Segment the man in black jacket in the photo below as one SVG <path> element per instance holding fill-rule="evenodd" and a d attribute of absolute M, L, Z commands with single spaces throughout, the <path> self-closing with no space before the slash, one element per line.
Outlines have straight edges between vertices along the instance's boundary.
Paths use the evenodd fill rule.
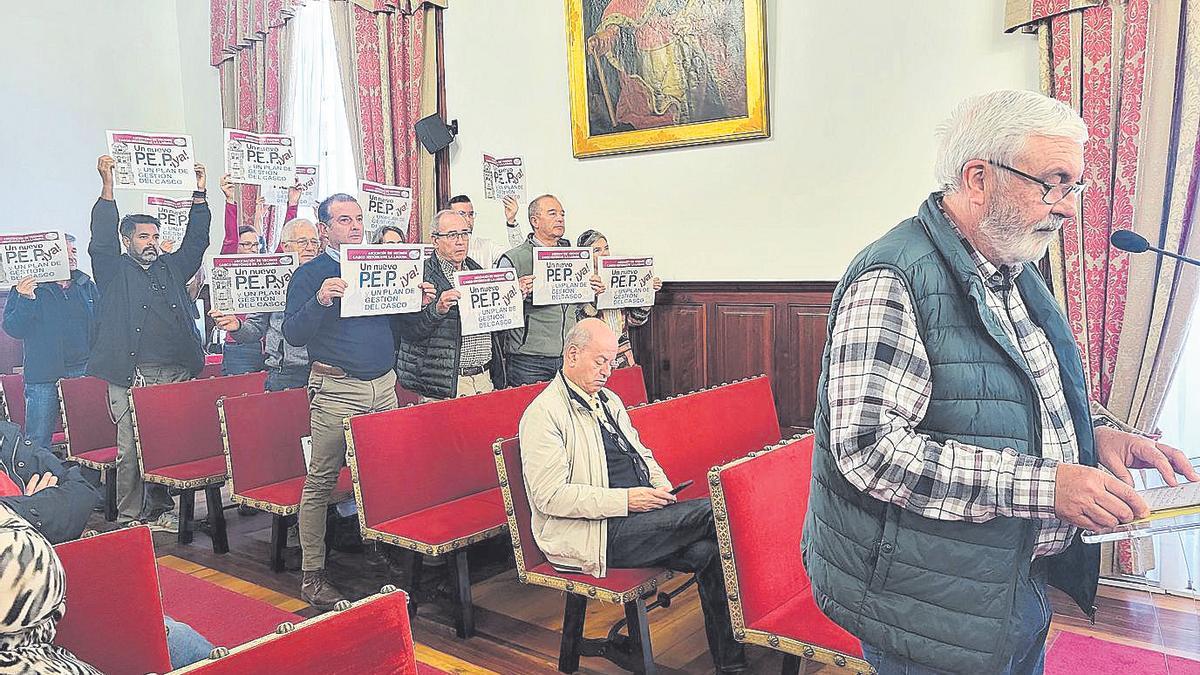
<path fill-rule="evenodd" d="M 477 270 L 482 267 L 467 255 L 471 232 L 470 224 L 460 215 L 450 210 L 442 210 L 435 215 L 431 228 L 436 253 L 425 261 L 424 279 L 435 286 L 438 299 L 419 312 L 399 315 L 398 326 L 401 337 L 397 362 L 399 378 L 404 387 L 421 395 L 423 401 L 440 400 L 494 391 L 491 370 L 500 363 L 495 334 L 462 335 L 458 304 L 461 294 L 453 285 L 454 272 L 465 270 Z"/>
<path fill-rule="evenodd" d="M 92 237 L 89 248 L 95 279 L 100 291 L 98 334 L 89 358 L 88 373 L 108 381 L 109 408 L 117 427 L 118 455 L 116 473 L 119 523 L 134 520 L 157 521 L 158 529 L 177 531 L 178 524 L 173 501 L 163 486 L 144 487 L 135 447 L 129 393 L 131 387 L 182 381 L 195 377 L 203 367 L 202 339 L 195 323 L 199 315 L 187 292 L 186 283 L 200 268 L 209 240 L 210 211 L 206 202 L 204 166 L 196 163 L 197 186 L 184 238 L 176 251 L 164 254 L 159 247 L 159 221 L 150 215 L 136 214 L 120 219 L 113 195 L 113 158 L 102 155 L 96 165 L 102 180 L 102 192 L 92 211 Z"/>
<path fill-rule="evenodd" d="M 80 537 L 93 508 L 99 503 L 99 494 L 83 477 L 78 467 L 73 463 L 65 464 L 46 449 L 23 437 L 18 426 L 8 422 L 0 422 L 0 501 L 37 528 L 52 543 L 59 543 Z"/>

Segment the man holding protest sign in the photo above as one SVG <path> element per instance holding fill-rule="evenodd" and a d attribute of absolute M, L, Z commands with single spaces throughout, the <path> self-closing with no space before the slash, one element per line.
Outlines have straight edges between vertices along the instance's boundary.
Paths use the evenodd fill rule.
<path fill-rule="evenodd" d="M 465 270 L 481 270 L 481 265 L 467 255 L 471 233 L 468 222 L 452 210 L 443 210 L 436 214 L 430 228 L 435 248 L 434 255 L 425 261 L 424 279 L 433 284 L 438 299 L 419 312 L 400 315 L 398 319 L 401 341 L 397 363 L 401 382 L 406 388 L 421 395 L 423 401 L 440 400 L 494 391 L 492 376 L 493 365 L 498 365 L 498 347 L 492 333 L 464 335 L 458 304 L 464 298 L 454 282 L 455 273 Z"/>
<path fill-rule="evenodd" d="M 539 248 L 570 247 L 570 243 L 565 237 L 565 211 L 557 197 L 545 193 L 529 203 L 529 218 L 533 231 L 523 244 L 508 251 L 497 262 L 497 268 L 515 268 L 519 276 L 520 288 L 525 297 L 525 327 L 506 331 L 501 341 L 505 359 L 506 386 L 516 386 L 551 380 L 562 366 L 563 340 L 577 321 L 581 303 L 536 304 L 533 292 L 535 250 Z M 605 288 L 598 275 L 590 276 L 590 289 L 596 294 L 603 292 Z"/>
<path fill-rule="evenodd" d="M 346 445 L 342 423 L 345 417 L 395 408 L 395 316 L 387 315 L 341 317 L 341 302 L 348 285 L 341 277 L 341 247 L 362 244 L 364 231 L 363 212 L 356 198 L 340 192 L 325 199 L 318 207 L 319 227 L 328 240 L 329 248 L 298 269 L 289 284 L 282 330 L 287 343 L 297 347 L 307 347 L 311 371 L 309 382 L 312 451 L 298 516 L 302 557 L 302 599 L 318 609 L 328 609 L 344 598 L 329 579 L 325 569 L 325 531 L 329 499 L 345 460 Z M 421 284 L 426 304 L 433 299 L 433 286 Z"/>
<path fill-rule="evenodd" d="M 100 295 L 98 332 L 89 357 L 87 373 L 107 381 L 110 412 L 117 425 L 117 473 L 118 521 L 156 520 L 159 528 L 176 532 L 178 525 L 173 502 L 163 485 L 143 486 L 135 445 L 129 399 L 130 387 L 188 380 L 196 376 L 204 366 L 201 338 L 195 322 L 199 317 L 185 284 L 199 270 L 209 243 L 210 211 L 206 201 L 204 165 L 194 166 L 197 189 L 193 194 L 186 233 L 176 252 L 162 253 L 159 246 L 159 221 L 153 216 L 138 213 L 121 219 L 113 197 L 114 159 L 106 155 L 99 158 L 97 168 L 102 180 L 102 192 L 92 211 L 89 251 Z"/>
<path fill-rule="evenodd" d="M 33 276 L 24 277 L 11 289 L 4 309 L 3 328 L 10 336 L 23 341 L 24 365 L 24 389 L 26 405 L 25 437 L 39 448 L 49 448 L 59 410 L 56 382 L 62 378 L 83 376 L 97 325 L 95 307 L 98 295 L 97 287 L 88 275 L 77 269 L 77 250 L 74 236 L 66 234 L 65 239 L 70 271 L 70 280 L 38 283 Z"/>
<path fill-rule="evenodd" d="M 475 210 L 470 198 L 463 193 L 450 199 L 448 208 L 465 219 L 471 232 L 468 255 L 485 268 L 494 267 L 502 254 L 509 248 L 520 246 L 524 242 L 516 218 L 518 203 L 514 197 L 506 196 L 503 201 L 506 220 L 507 246 L 503 246 L 497 241 L 475 234 Z"/>

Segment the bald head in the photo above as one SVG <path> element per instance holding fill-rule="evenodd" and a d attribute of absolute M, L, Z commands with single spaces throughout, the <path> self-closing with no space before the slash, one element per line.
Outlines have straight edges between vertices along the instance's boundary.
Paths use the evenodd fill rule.
<path fill-rule="evenodd" d="M 564 342 L 563 361 L 563 373 L 570 381 L 592 395 L 604 387 L 612 371 L 612 364 L 616 357 L 618 344 L 618 338 L 604 321 L 594 318 L 589 318 L 578 322 L 568 333 Z"/>

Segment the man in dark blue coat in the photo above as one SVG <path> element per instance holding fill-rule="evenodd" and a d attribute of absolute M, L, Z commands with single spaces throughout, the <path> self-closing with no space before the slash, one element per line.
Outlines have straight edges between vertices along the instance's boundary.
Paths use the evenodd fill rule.
<path fill-rule="evenodd" d="M 23 437 L 18 426 L 8 422 L 0 422 L 0 501 L 33 525 L 52 543 L 68 541 L 80 536 L 93 509 L 99 503 L 99 494 L 83 477 L 78 466 L 73 463 L 64 463 L 46 449 Z"/>

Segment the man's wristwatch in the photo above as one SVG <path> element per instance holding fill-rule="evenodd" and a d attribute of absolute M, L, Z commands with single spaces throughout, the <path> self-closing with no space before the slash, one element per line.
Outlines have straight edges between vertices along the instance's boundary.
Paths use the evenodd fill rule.
<path fill-rule="evenodd" d="M 1153 438 L 1151 435 L 1119 421 L 1107 415 L 1097 415 L 1092 418 L 1092 425 L 1094 429 L 1102 426 L 1133 434 L 1147 438 Z"/>

